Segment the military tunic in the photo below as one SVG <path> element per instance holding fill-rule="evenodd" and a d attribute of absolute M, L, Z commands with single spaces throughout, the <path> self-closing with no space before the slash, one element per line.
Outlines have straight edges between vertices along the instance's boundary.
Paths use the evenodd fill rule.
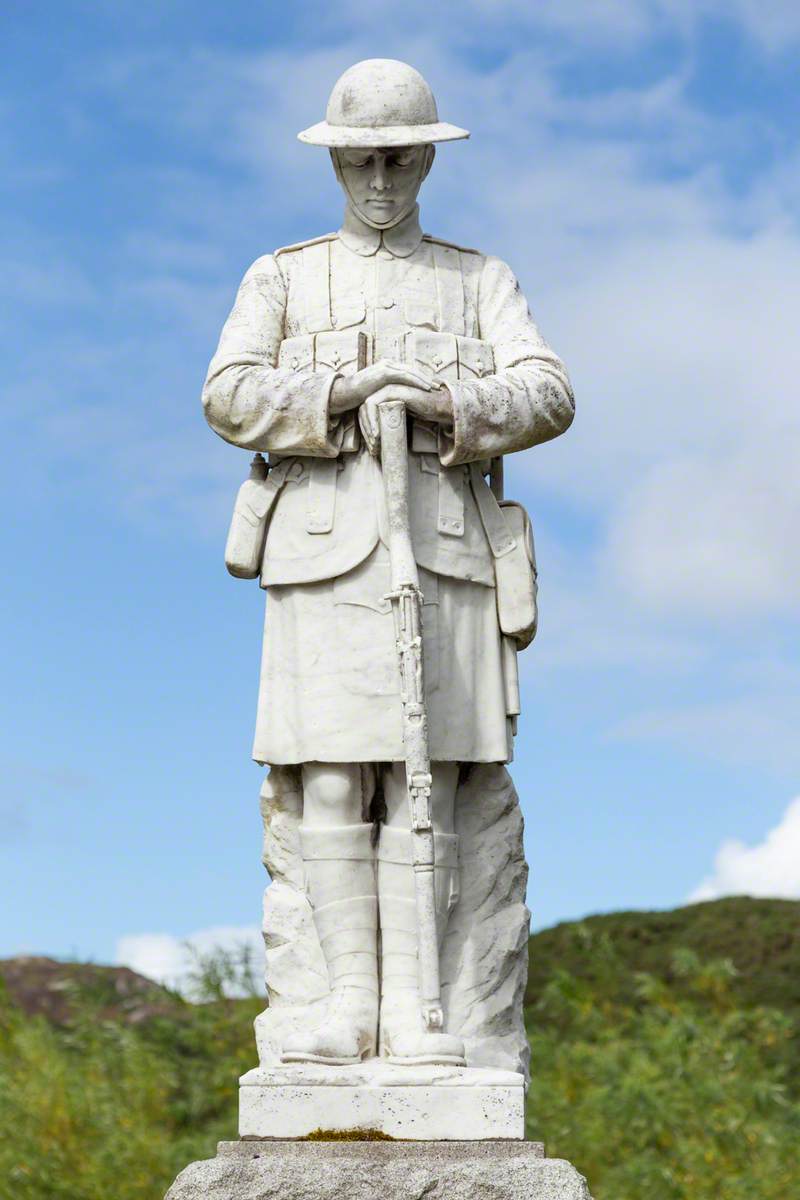
<path fill-rule="evenodd" d="M 511 270 L 500 261 L 422 235 L 416 208 L 402 223 L 382 233 L 366 225 L 349 208 L 339 233 L 262 257 L 247 271 L 209 370 L 203 397 L 207 419 L 218 434 L 235 445 L 268 453 L 273 464 L 290 458 L 285 483 L 269 519 L 261 581 L 268 594 L 254 758 L 269 763 L 393 761 L 403 759 L 398 673 L 388 592 L 389 571 L 380 469 L 362 442 L 355 412 L 331 418 L 327 407 L 335 378 L 382 359 L 409 361 L 448 387 L 454 404 L 452 426 L 410 422 L 410 502 L 412 535 L 424 599 L 424 648 L 431 758 L 435 761 L 506 761 L 511 757 L 505 681 L 494 593 L 494 560 L 507 544 L 501 515 L 483 478 L 490 458 L 554 438 L 570 424 L 574 405 L 565 369 L 540 336 Z"/>

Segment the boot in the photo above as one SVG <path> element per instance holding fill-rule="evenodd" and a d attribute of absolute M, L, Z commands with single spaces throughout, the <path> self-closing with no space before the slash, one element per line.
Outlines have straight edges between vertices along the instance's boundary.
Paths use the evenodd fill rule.
<path fill-rule="evenodd" d="M 380 1054 L 395 1063 L 465 1065 L 463 1041 L 452 1035 L 428 1030 L 422 1020 L 419 987 L 417 944 L 417 921 L 411 833 L 383 826 L 377 853 L 382 972 L 380 1022 Z M 441 946 L 449 914 L 458 896 L 458 839 L 456 835 L 435 834 L 435 879 L 438 941 Z"/>
<path fill-rule="evenodd" d="M 314 1062 L 335 1065 L 354 1064 L 375 1054 L 378 1010 L 377 943 L 377 901 L 375 891 L 374 852 L 370 840 L 371 824 L 328 828 L 300 828 L 301 849 L 315 925 L 328 969 L 331 994 L 325 1019 L 315 1027 L 288 1035 L 281 1056 L 283 1062 Z"/>

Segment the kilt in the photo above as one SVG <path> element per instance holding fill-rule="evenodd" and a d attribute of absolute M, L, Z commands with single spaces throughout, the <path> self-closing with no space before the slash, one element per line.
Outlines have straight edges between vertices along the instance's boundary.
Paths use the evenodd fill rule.
<path fill-rule="evenodd" d="M 316 583 L 268 587 L 257 720 L 253 757 L 262 764 L 279 765 L 309 762 L 382 762 L 403 760 L 400 694 L 392 612 L 384 596 L 390 589 L 390 568 L 387 549 L 380 543 L 365 561 L 340 577 Z M 430 751 L 432 761 L 509 762 L 512 742 L 506 706 L 502 655 L 494 588 L 419 570 L 423 596 L 423 648 Z"/>

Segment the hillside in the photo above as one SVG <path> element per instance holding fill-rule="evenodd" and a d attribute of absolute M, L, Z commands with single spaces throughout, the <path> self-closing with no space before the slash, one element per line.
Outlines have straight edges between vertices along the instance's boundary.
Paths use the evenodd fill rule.
<path fill-rule="evenodd" d="M 601 990 L 615 1003 L 633 999 L 636 972 L 646 972 L 680 988 L 680 979 L 674 970 L 673 953 L 680 948 L 693 951 L 703 962 L 728 958 L 737 972 L 731 984 L 733 993 L 743 1005 L 770 1005 L 796 1017 L 800 1016 L 800 901 L 733 897 L 687 906 L 668 911 L 629 911 L 589 917 L 579 922 L 566 922 L 536 933 L 530 941 L 530 963 L 525 1005 L 533 1004 L 556 969 L 561 969 Z M 611 942 L 618 969 L 610 974 L 596 947 L 603 938 Z"/>
<path fill-rule="evenodd" d="M 526 1015 L 534 1062 L 527 1135 L 544 1140 L 551 1155 L 569 1157 L 587 1175 L 598 1200 L 800 1200 L 797 1166 L 800 1118 L 797 1018 L 800 1001 L 800 903 L 736 898 L 660 913 L 617 913 L 566 924 L 533 935 Z M 206 1003 L 192 1004 L 127 969 L 32 958 L 0 961 L 0 1127 L 15 1134 L 0 1143 L 0 1200 L 160 1200 L 169 1182 L 186 1162 L 213 1154 L 216 1140 L 235 1137 L 237 1076 L 255 1063 L 252 1021 L 264 1001 L 224 999 L 224 984 L 247 978 L 249 965 L 232 957 L 205 964 Z"/>
<path fill-rule="evenodd" d="M 702 962 L 729 959 L 736 971 L 730 986 L 738 1002 L 746 1006 L 767 1005 L 779 1009 L 796 1019 L 800 1014 L 800 901 L 732 897 L 666 911 L 627 911 L 588 917 L 580 921 L 567 921 L 531 935 L 530 962 L 525 1005 L 534 1005 L 556 973 L 563 970 L 592 987 L 596 995 L 615 1003 L 632 1002 L 636 994 L 636 972 L 645 972 L 681 990 L 682 982 L 674 967 L 673 953 L 681 948 L 693 951 Z M 135 1024 L 159 1016 L 177 1016 L 187 1008 L 178 995 L 129 969 L 27 956 L 0 960 L 0 977 L 5 983 L 10 999 L 29 1015 L 42 1015 L 57 1024 L 68 1024 L 72 1010 L 90 1003 L 107 1017 Z M 606 942 L 615 962 L 612 971 L 601 948 Z"/>
<path fill-rule="evenodd" d="M 55 1025 L 66 1026 L 90 1004 L 103 1020 L 113 1020 L 133 1025 L 149 1021 L 158 1016 L 175 1016 L 187 1006 L 180 997 L 127 967 L 111 967 L 88 963 L 64 962 L 41 956 L 19 956 L 0 961 L 0 976 L 10 1001 L 29 1016 L 43 1016 Z"/>

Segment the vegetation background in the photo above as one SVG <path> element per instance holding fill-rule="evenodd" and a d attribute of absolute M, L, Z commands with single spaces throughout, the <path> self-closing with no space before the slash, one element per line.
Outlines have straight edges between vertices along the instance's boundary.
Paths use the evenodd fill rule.
<path fill-rule="evenodd" d="M 533 936 L 526 1012 L 534 1062 L 527 1136 L 545 1141 L 548 1155 L 568 1158 L 587 1176 L 595 1200 L 799 1200 L 798 1151 L 800 1144 L 800 902 L 731 898 L 660 913 L 620 913 L 560 925 Z M 246 954 L 198 961 L 195 1004 L 124 969 L 16 958 L 0 964 L 0 1106 L 0 1200 L 161 1200 L 173 1177 L 192 1160 L 213 1155 L 216 1141 L 236 1137 L 237 1077 L 255 1062 L 251 1022 L 264 1003 Z"/>

